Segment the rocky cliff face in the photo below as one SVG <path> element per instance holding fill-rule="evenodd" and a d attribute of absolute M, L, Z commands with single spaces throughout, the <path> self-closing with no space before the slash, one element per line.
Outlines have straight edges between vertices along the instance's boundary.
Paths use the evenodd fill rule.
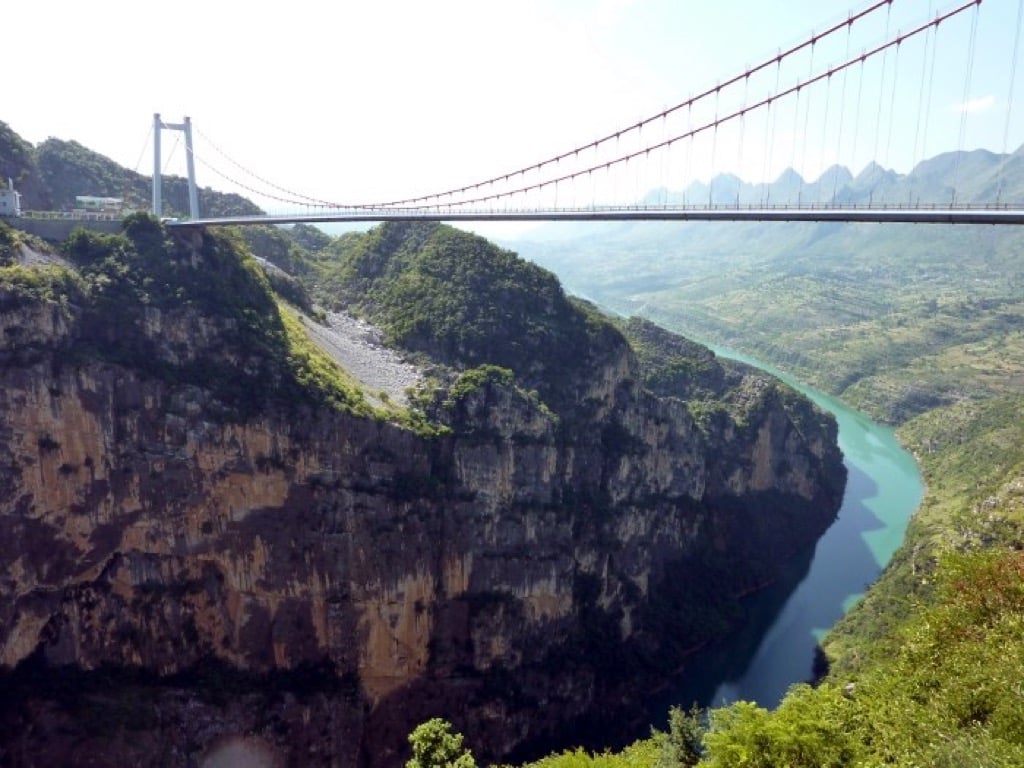
<path fill-rule="evenodd" d="M 462 395 L 450 413 L 452 432 L 432 439 L 382 420 L 279 404 L 243 418 L 217 401 L 211 390 L 82 354 L 93 332 L 67 304 L 0 302 L 0 396 L 0 683 L 10 694 L 0 706 L 0 762 L 11 765 L 78 763 L 101 754 L 105 765 L 196 765 L 219 750 L 244 748 L 286 765 L 392 766 L 405 759 L 405 736 L 416 723 L 436 714 L 453 720 L 482 760 L 525 753 L 557 743 L 558 735 L 625 722 L 640 712 L 639 702 L 684 663 L 687 651 L 718 636 L 737 616 L 735 597 L 772 579 L 779 560 L 813 541 L 834 517 L 843 485 L 833 423 L 802 420 L 774 383 L 746 381 L 742 417 L 721 415 L 698 427 L 685 403 L 641 388 L 637 359 L 625 344 L 612 348 L 579 389 L 577 400 L 587 406 L 568 424 L 514 386 L 492 381 Z M 136 328 L 170 364 L 190 356 L 188 343 L 210 349 L 231 323 L 182 310 L 150 309 Z M 118 330 L 108 328 L 102 343 L 117 346 Z"/>

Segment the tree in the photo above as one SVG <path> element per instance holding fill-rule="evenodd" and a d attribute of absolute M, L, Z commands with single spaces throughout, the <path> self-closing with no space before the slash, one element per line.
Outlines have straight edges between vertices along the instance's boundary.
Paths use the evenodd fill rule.
<path fill-rule="evenodd" d="M 413 756 L 406 764 L 406 768 L 476 768 L 476 762 L 469 750 L 463 747 L 463 734 L 451 733 L 452 724 L 441 718 L 433 718 L 416 727 L 408 738 L 413 750 Z"/>
<path fill-rule="evenodd" d="M 661 756 L 658 766 L 687 766 L 697 766 L 702 754 L 702 742 L 706 730 L 704 711 L 695 705 L 688 712 L 678 707 L 671 707 L 669 714 L 669 733 L 656 732 L 655 737 L 660 746 Z"/>

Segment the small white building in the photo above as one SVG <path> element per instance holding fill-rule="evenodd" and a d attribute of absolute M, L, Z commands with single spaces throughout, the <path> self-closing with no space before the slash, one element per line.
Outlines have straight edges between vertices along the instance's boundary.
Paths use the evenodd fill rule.
<path fill-rule="evenodd" d="M 0 188 L 0 216 L 11 217 L 16 217 L 21 215 L 20 202 L 20 193 L 15 190 L 12 179 L 8 179 L 8 184 L 6 188 Z"/>
<path fill-rule="evenodd" d="M 124 206 L 122 198 L 104 197 L 85 195 L 80 195 L 75 197 L 75 212 L 84 213 L 113 214 L 120 214 Z"/>

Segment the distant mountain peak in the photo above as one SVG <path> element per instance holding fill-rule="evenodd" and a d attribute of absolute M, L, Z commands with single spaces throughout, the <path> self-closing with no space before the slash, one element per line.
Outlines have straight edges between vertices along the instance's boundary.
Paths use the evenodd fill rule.
<path fill-rule="evenodd" d="M 791 167 L 787 167 L 777 178 L 774 184 L 777 186 L 796 184 L 801 184 L 806 183 L 804 179 L 796 170 Z"/>
<path fill-rule="evenodd" d="M 836 183 L 843 185 L 852 182 L 854 178 L 852 173 L 847 167 L 836 164 L 829 167 L 821 174 L 815 184 Z"/>
<path fill-rule="evenodd" d="M 881 181 L 892 181 L 899 178 L 899 174 L 890 169 L 886 169 L 875 161 L 870 161 L 864 168 L 855 178 L 854 182 L 859 185 L 872 183 L 876 184 Z"/>

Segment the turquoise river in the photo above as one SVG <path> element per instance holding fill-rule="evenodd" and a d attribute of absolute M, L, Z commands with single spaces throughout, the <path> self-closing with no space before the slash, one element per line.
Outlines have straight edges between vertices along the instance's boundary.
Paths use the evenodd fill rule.
<path fill-rule="evenodd" d="M 874 422 L 830 397 L 805 386 L 780 371 L 732 351 L 708 345 L 720 356 L 753 365 L 787 382 L 837 417 L 840 444 L 848 472 L 848 482 L 841 509 L 835 522 L 818 541 L 813 551 L 795 559 L 780 582 L 748 599 L 749 619 L 741 630 L 720 645 L 696 655 L 679 685 L 674 687 L 668 702 L 686 707 L 693 703 L 712 707 L 740 700 L 753 701 L 770 708 L 776 705 L 790 685 L 813 678 L 818 640 L 863 594 L 865 589 L 878 577 L 902 541 L 909 520 L 919 504 L 924 489 L 914 458 L 899 444 L 892 429 Z"/>

